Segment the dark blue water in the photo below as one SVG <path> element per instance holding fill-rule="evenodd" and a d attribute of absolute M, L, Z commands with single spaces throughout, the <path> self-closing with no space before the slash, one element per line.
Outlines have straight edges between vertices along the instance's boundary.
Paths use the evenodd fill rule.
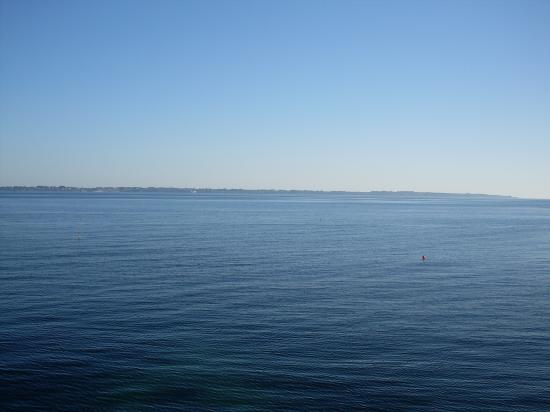
<path fill-rule="evenodd" d="M 232 411 L 283 410 L 446 411 L 550 411 L 550 201 L 449 198 L 404 198 L 387 196 L 248 194 L 28 194 L 4 193 L 0 197 L 0 410 L 13 410 L 209 410 Z"/>

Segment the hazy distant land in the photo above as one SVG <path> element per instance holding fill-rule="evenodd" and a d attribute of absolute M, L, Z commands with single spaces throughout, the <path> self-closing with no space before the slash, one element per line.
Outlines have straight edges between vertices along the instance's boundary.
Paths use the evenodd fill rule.
<path fill-rule="evenodd" d="M 402 191 L 340 191 L 273 189 L 246 189 L 224 188 L 187 188 L 165 187 L 84 187 L 62 186 L 1 186 L 0 191 L 33 192 L 77 192 L 98 193 L 111 192 L 109 193 L 124 192 L 158 192 L 197 193 L 246 193 L 251 194 L 258 193 L 281 193 L 298 194 L 302 193 L 349 194 L 376 195 L 411 196 L 426 197 L 464 197 L 487 198 L 514 198 L 514 196 L 465 193 L 450 193 L 428 192 Z"/>

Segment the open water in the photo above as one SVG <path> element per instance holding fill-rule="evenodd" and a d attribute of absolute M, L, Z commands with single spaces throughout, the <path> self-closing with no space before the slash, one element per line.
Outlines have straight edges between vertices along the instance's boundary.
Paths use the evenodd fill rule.
<path fill-rule="evenodd" d="M 382 195 L 320 194 L 5 193 L 0 193 L 0 410 L 143 411 L 264 411 L 283 410 L 348 411 L 550 411 L 550 201 L 440 197 L 425 198 Z"/>

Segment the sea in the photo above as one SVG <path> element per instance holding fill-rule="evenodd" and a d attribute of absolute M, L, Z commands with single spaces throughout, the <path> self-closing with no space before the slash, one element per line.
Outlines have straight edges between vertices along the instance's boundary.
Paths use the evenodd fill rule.
<path fill-rule="evenodd" d="M 0 411 L 550 411 L 550 200 L 457 196 L 325 193 L 189 193 L 153 192 L 133 193 L 0 192 Z"/>

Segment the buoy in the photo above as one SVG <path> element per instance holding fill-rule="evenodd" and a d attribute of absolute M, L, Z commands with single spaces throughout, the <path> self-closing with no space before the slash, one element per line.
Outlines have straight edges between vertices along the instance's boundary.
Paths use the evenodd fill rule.
<path fill-rule="evenodd" d="M 427 256 L 423 255 L 422 255 L 421 259 L 423 262 L 427 260 Z"/>

